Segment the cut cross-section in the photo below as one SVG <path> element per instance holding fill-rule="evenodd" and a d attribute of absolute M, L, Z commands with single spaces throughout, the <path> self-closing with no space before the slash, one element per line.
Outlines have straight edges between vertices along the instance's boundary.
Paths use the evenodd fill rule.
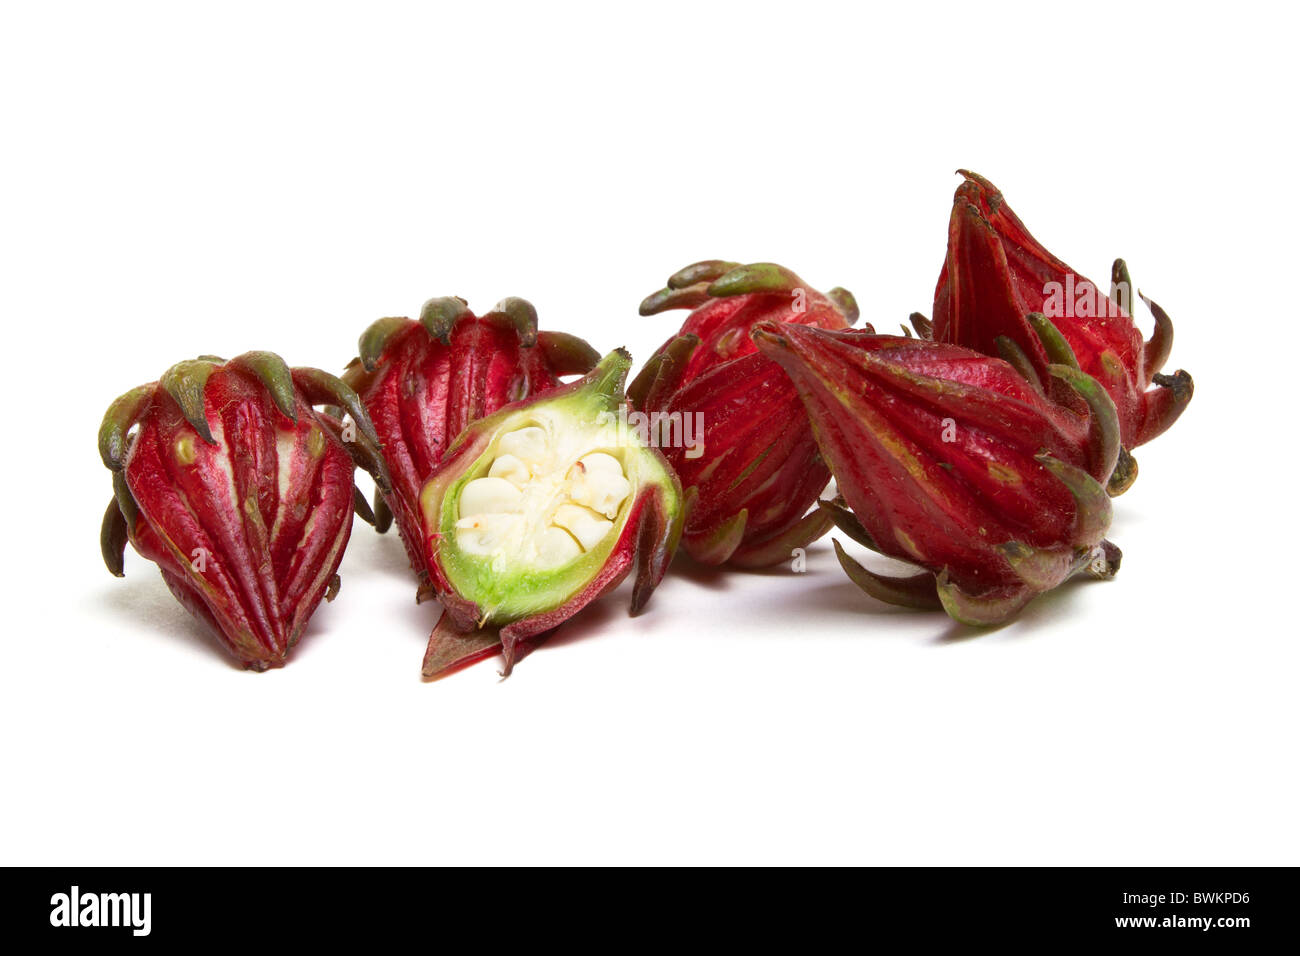
<path fill-rule="evenodd" d="M 624 350 L 615 350 L 581 380 L 505 408 L 470 425 L 456 441 L 420 493 L 424 535 L 433 588 L 448 615 L 431 640 L 424 676 L 437 676 L 489 653 L 498 632 L 508 671 L 518 642 L 550 630 L 614 587 L 636 568 L 631 609 L 638 612 L 662 577 L 680 536 L 683 510 L 679 483 L 664 459 L 628 421 L 623 385 L 631 359 Z"/>
<path fill-rule="evenodd" d="M 496 455 L 485 477 L 471 479 L 461 491 L 455 537 L 458 548 L 468 554 L 501 562 L 548 569 L 567 564 L 595 548 L 614 528 L 614 520 L 633 489 L 618 458 L 606 451 L 581 452 L 580 437 L 561 432 L 553 436 L 539 425 L 528 425 L 500 436 Z"/>

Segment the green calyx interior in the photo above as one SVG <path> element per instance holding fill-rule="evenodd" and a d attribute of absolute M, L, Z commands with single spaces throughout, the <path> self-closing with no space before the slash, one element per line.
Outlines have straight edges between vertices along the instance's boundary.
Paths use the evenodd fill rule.
<path fill-rule="evenodd" d="M 636 433 L 618 413 L 625 362 L 607 360 L 585 382 L 516 410 L 496 414 L 473 426 L 489 436 L 482 452 L 464 472 L 448 482 L 430 481 L 421 495 L 426 524 L 439 530 L 438 559 L 455 592 L 478 605 L 485 622 L 500 625 L 557 608 L 581 591 L 608 561 L 640 491 L 654 484 L 671 494 L 672 482 L 660 458 L 642 445 Z"/>

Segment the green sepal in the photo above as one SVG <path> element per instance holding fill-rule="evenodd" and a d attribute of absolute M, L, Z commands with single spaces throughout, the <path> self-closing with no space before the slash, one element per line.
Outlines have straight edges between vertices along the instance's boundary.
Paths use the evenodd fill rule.
<path fill-rule="evenodd" d="M 1050 362 L 1066 366 L 1078 370 L 1080 366 L 1072 348 L 1057 327 L 1043 313 L 1033 312 L 1026 315 L 1026 320 L 1038 337 L 1044 348 Z"/>
<path fill-rule="evenodd" d="M 435 297 L 423 304 L 419 320 L 433 338 L 441 340 L 445 344 L 449 342 L 450 333 L 456 322 L 469 313 L 466 301 L 457 297 Z"/>
<path fill-rule="evenodd" d="M 1092 546 L 1103 537 L 1111 522 L 1112 512 L 1111 500 L 1106 487 L 1084 470 L 1048 454 L 1039 454 L 1034 457 L 1067 487 L 1076 502 L 1076 520 L 1071 542 L 1073 546 Z"/>
<path fill-rule="evenodd" d="M 787 268 L 774 263 L 756 263 L 737 267 L 712 282 L 707 289 L 710 296 L 721 297 L 758 293 L 773 293 L 792 292 L 799 288 L 808 288 L 805 282 L 797 275 Z"/>
<path fill-rule="evenodd" d="M 376 524 L 376 517 L 371 508 L 370 504 L 358 487 L 354 485 L 353 494 L 353 500 L 354 510 L 357 516 L 367 523 L 373 526 Z"/>
<path fill-rule="evenodd" d="M 885 603 L 922 610 L 937 610 L 941 605 L 937 595 L 934 575 L 927 571 L 911 576 L 898 578 L 878 574 L 867 569 L 848 554 L 836 539 L 831 539 L 835 552 L 842 568 L 851 581 L 867 594 Z"/>
<path fill-rule="evenodd" d="M 1000 357 L 1011 365 L 1041 395 L 1044 391 L 1041 379 L 1033 365 L 1032 361 L 1019 345 L 1007 336 L 997 336 L 995 341 Z"/>
<path fill-rule="evenodd" d="M 379 440 L 367 410 L 356 392 L 341 379 L 323 370 L 307 367 L 298 367 L 291 370 L 292 380 L 309 404 L 322 406 L 335 405 L 347 412 L 352 418 L 359 431 L 378 448 Z"/>
<path fill-rule="evenodd" d="M 1121 446 L 1120 428 L 1117 410 L 1113 400 L 1102 385 L 1094 378 L 1075 367 L 1054 364 L 1047 367 L 1051 376 L 1064 382 L 1085 400 L 1091 413 L 1092 438 L 1095 446 L 1092 473 L 1100 482 L 1108 482 L 1116 467 Z"/>
<path fill-rule="evenodd" d="M 207 444 L 213 445 L 217 444 L 211 433 L 206 417 L 205 386 L 216 366 L 213 362 L 205 360 L 189 360 L 175 364 L 164 373 L 158 384 L 176 401 L 187 421 Z"/>
<path fill-rule="evenodd" d="M 374 371 L 379 359 L 392 339 L 404 329 L 412 326 L 410 320 L 404 317 L 393 316 L 381 318 L 373 322 L 361 335 L 358 341 L 359 359 L 362 367 L 368 372 Z"/>
<path fill-rule="evenodd" d="M 1172 350 L 1174 337 L 1174 330 L 1172 321 L 1164 309 L 1152 300 L 1138 292 L 1140 296 L 1154 317 L 1155 325 L 1151 338 L 1143 344 L 1143 367 L 1145 380 L 1144 384 L 1149 385 L 1166 363 Z"/>
<path fill-rule="evenodd" d="M 641 316 L 651 316 L 667 310 L 686 308 L 693 309 L 708 302 L 711 298 L 707 285 L 701 283 L 687 288 L 664 288 L 646 297 L 639 305 L 638 311 Z"/>
<path fill-rule="evenodd" d="M 280 412 L 296 424 L 297 421 L 296 395 L 292 375 L 287 365 L 278 354 L 268 351 L 250 351 L 231 360 L 230 365 L 253 374 L 267 389 Z"/>
<path fill-rule="evenodd" d="M 1131 315 L 1133 309 L 1132 297 L 1134 289 L 1126 262 L 1121 258 L 1116 258 L 1113 263 L 1111 273 L 1110 301 L 1116 306 L 1126 308 Z M 1122 300 L 1121 289 L 1127 290 L 1127 305 Z"/>
<path fill-rule="evenodd" d="M 374 528 L 377 533 L 383 534 L 388 531 L 392 524 L 394 516 L 380 490 L 376 489 L 373 502 Z"/>
<path fill-rule="evenodd" d="M 507 297 L 499 302 L 483 319 L 501 324 L 516 331 L 522 346 L 531 347 L 536 343 L 538 334 L 538 315 L 534 306 L 526 300 L 518 297 Z"/>
<path fill-rule="evenodd" d="M 684 375 L 688 361 L 700 343 L 699 337 L 691 333 L 676 337 L 650 359 L 627 388 L 627 397 L 634 409 L 641 411 L 660 411 L 664 404 L 677 389 Z"/>
<path fill-rule="evenodd" d="M 821 499 L 817 502 L 818 509 L 827 515 L 838 529 L 857 543 L 877 553 L 883 553 L 870 534 L 844 502 L 841 497 L 833 500 Z"/>
<path fill-rule="evenodd" d="M 575 375 L 586 375 L 599 361 L 601 356 L 588 342 L 581 338 L 567 333 L 547 330 L 538 333 L 537 345 L 541 350 L 552 373 L 558 376 Z"/>
<path fill-rule="evenodd" d="M 100 537 L 101 551 L 106 567 L 116 577 L 124 577 L 124 550 L 129 537 L 128 527 L 115 496 L 109 502 L 102 521 Z"/>
<path fill-rule="evenodd" d="M 1135 481 L 1139 472 L 1138 462 L 1128 450 L 1121 446 L 1116 465 L 1107 483 L 1107 492 L 1110 497 L 1117 497 L 1127 491 Z"/>
<path fill-rule="evenodd" d="M 993 626 L 1003 623 L 1013 616 L 1034 598 L 1037 592 L 1025 586 L 1005 588 L 984 595 L 970 595 L 950 580 L 946 568 L 935 578 L 936 591 L 944 609 L 952 618 L 963 624 L 980 627 Z"/>
<path fill-rule="evenodd" d="M 837 286 L 831 289 L 826 293 L 827 297 L 843 315 L 847 324 L 851 326 L 855 324 L 860 316 L 860 309 L 855 297 L 849 290 Z"/>
<path fill-rule="evenodd" d="M 136 422 L 148 404 L 155 390 L 156 382 L 134 388 L 113 401 L 106 412 L 98 432 L 98 447 L 104 466 L 116 472 L 121 469 L 126 452 L 126 440 L 130 429 Z"/>
<path fill-rule="evenodd" d="M 722 260 L 703 260 L 684 267 L 669 277 L 666 284 L 668 289 L 681 289 L 701 283 L 711 283 L 739 266 L 739 263 Z"/>

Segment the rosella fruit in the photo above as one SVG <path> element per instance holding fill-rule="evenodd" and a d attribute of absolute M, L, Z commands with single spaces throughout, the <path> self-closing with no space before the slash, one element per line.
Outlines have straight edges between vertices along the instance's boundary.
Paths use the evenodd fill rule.
<path fill-rule="evenodd" d="M 746 265 L 708 260 L 690 265 L 670 278 L 666 287 L 645 300 L 639 309 L 644 316 L 672 308 L 692 308 L 679 332 L 659 349 L 628 389 L 641 427 L 662 450 L 687 492 L 687 515 L 682 546 L 697 562 L 754 569 L 779 563 L 826 532 L 831 524 L 826 515 L 813 507 L 831 474 L 821 457 L 797 393 L 787 374 L 756 350 L 749 333 L 757 323 L 774 321 L 837 329 L 849 328 L 859 314 L 852 296 L 841 288 L 822 295 L 786 268 L 766 263 Z"/>
<path fill-rule="evenodd" d="M 209 357 L 174 364 L 159 381 L 137 388 L 115 400 L 104 418 L 99 437 L 101 457 L 113 474 L 114 496 L 104 517 L 100 544 L 110 572 L 122 576 L 125 543 L 158 565 L 171 592 L 189 612 L 209 625 L 241 666 L 257 671 L 282 665 L 322 598 L 330 601 L 340 586 L 337 572 L 350 532 L 354 506 L 365 516 L 370 509 L 353 484 L 354 458 L 370 470 L 378 485 L 386 485 L 373 428 L 357 395 L 338 378 L 312 368 L 289 369 L 277 354 L 251 351 L 228 362 Z M 341 406 L 352 418 L 347 423 L 312 406 Z"/>
<path fill-rule="evenodd" d="M 1119 429 L 1113 402 L 1095 380 L 1067 364 L 1048 364 L 1045 383 L 1030 382 L 1008 363 L 958 346 L 910 338 L 766 323 L 753 331 L 757 346 L 787 371 L 803 398 L 820 446 L 847 507 L 823 506 L 846 532 L 879 552 L 926 569 L 912 577 L 891 579 L 865 569 L 835 544 L 843 566 L 855 583 L 879 599 L 915 607 L 944 607 L 952 617 L 969 624 L 996 624 L 1081 569 L 1106 578 L 1118 567 L 1119 550 L 1104 540 L 1112 507 L 1104 487 L 1119 457 Z M 1059 402 L 1068 391 L 1080 396 L 1081 412 Z"/>
<path fill-rule="evenodd" d="M 430 576 L 424 561 L 423 534 L 418 502 L 420 491 L 453 440 L 472 422 L 512 402 L 523 400 L 559 385 L 562 376 L 586 374 L 600 357 L 585 341 L 563 333 L 538 330 L 536 309 L 522 298 L 507 298 L 483 316 L 475 316 L 460 298 L 433 298 L 424 305 L 419 320 L 397 317 L 378 319 L 359 338 L 359 356 L 350 363 L 342 378 L 358 392 L 372 416 L 391 478 L 391 490 L 375 500 L 376 528 L 386 530 L 393 517 L 422 588 L 427 588 Z"/>
<path fill-rule="evenodd" d="M 958 344 L 1032 368 L 1041 379 L 1054 359 L 1025 318 L 1030 313 L 1042 313 L 1053 323 L 1084 371 L 1102 384 L 1116 405 L 1124 451 L 1109 489 L 1113 495 L 1125 491 L 1136 477 L 1136 465 L 1128 452 L 1160 435 L 1182 414 L 1193 396 L 1193 378 L 1185 371 L 1161 374 L 1173 344 L 1173 324 L 1162 308 L 1143 296 L 1156 321 L 1152 338 L 1144 343 L 1132 317 L 1132 286 L 1124 260 L 1115 260 L 1109 296 L 1037 242 L 991 182 L 976 174 L 960 170 L 966 181 L 956 191 L 949 227 L 947 255 L 934 296 L 933 336 L 936 341 Z"/>
<path fill-rule="evenodd" d="M 637 614 L 660 582 L 680 538 L 682 515 L 681 487 L 660 453 L 645 444 L 628 421 L 623 385 L 631 360 L 624 350 L 609 353 L 585 378 L 504 408 L 473 423 L 461 433 L 421 492 L 419 503 L 432 588 L 444 609 L 426 652 L 423 674 L 431 680 L 501 651 L 507 675 L 532 639 L 547 633 L 624 580 L 636 568 L 631 611 Z"/>

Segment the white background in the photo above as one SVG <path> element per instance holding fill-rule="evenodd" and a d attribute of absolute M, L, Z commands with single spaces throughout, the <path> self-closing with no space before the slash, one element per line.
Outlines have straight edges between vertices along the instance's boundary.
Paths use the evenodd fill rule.
<path fill-rule="evenodd" d="M 477 3 L 446 11 L 393 5 L 8 4 L 0 21 L 0 270 L 7 353 L 3 661 L 0 665 L 0 859 L 7 863 L 862 862 L 866 863 L 1297 864 L 1295 549 L 1295 25 L 1282 6 L 1098 5 L 1067 15 L 1042 6 L 653 3 L 641 7 Z M 458 293 L 480 309 L 509 294 L 533 300 L 544 324 L 646 357 L 682 316 L 637 317 L 636 304 L 678 267 L 700 258 L 782 261 L 819 288 L 845 284 L 881 331 L 930 304 L 959 165 L 990 176 L 1040 239 L 1074 267 L 1103 281 L 1116 254 L 1176 321 L 1172 363 L 1194 373 L 1198 395 L 1174 431 L 1138 452 L 1142 477 L 1116 505 L 1112 536 L 1126 553 L 1115 582 L 1078 584 L 1034 603 L 1013 626 L 987 633 L 875 604 L 843 578 L 825 540 L 810 550 L 808 573 L 726 574 L 677 565 L 640 619 L 626 617 L 626 589 L 587 610 L 501 684 L 491 663 L 427 686 L 418 670 L 436 606 L 417 607 L 399 541 L 356 526 L 338 601 L 321 608 L 286 669 L 261 675 L 239 672 L 170 597 L 155 569 L 130 551 L 124 581 L 103 570 L 95 538 L 111 484 L 95 453 L 95 429 L 108 402 L 182 358 L 272 348 L 294 364 L 339 370 L 372 318 L 416 312 L 426 297 Z"/>

